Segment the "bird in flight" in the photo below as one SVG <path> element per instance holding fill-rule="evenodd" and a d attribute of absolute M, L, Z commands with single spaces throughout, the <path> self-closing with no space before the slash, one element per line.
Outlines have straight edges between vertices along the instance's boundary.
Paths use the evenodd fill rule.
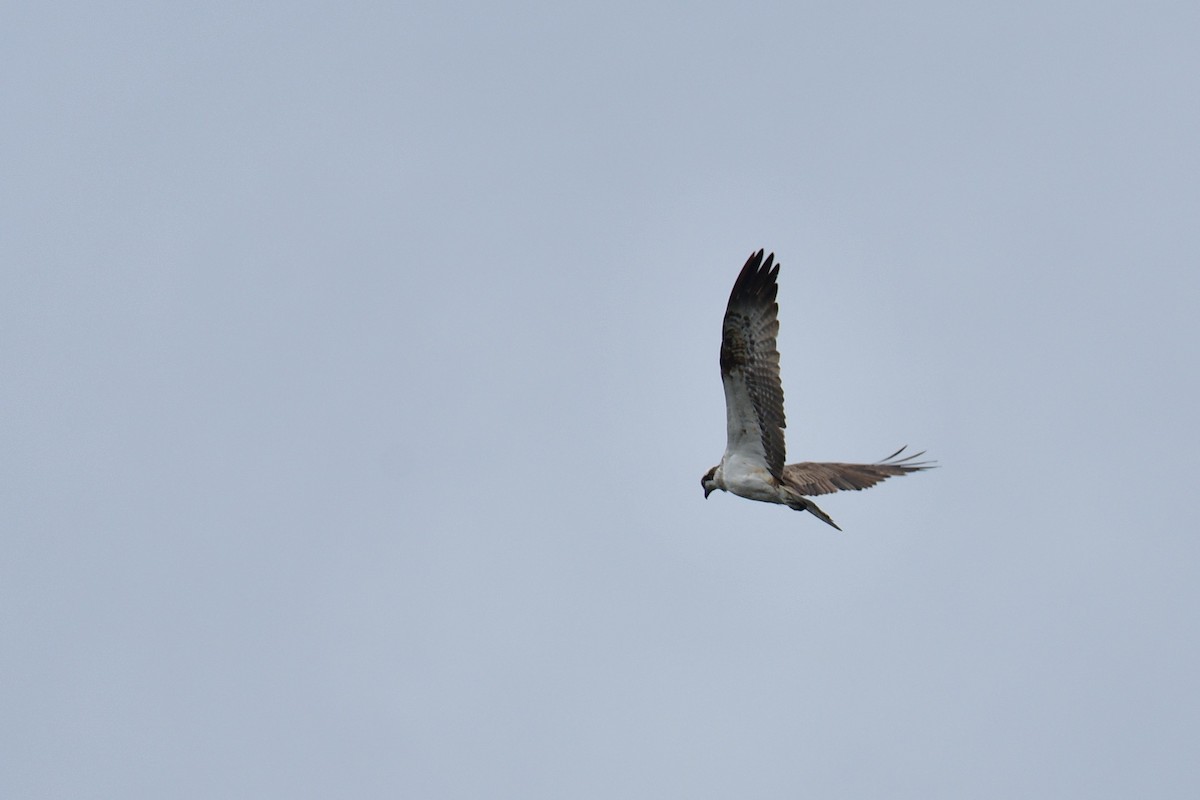
<path fill-rule="evenodd" d="M 727 413 L 727 447 L 719 465 L 708 470 L 701 479 L 706 499 L 716 488 L 753 500 L 786 505 L 794 510 L 807 511 L 838 530 L 842 529 L 808 497 L 844 490 L 863 490 L 890 477 L 932 468 L 933 463 L 916 461 L 924 452 L 903 456 L 905 446 L 880 462 L 866 464 L 805 462 L 785 465 L 784 412 L 779 355 L 776 344 L 778 329 L 777 278 L 779 270 L 772 253 L 763 260 L 763 249 L 751 255 L 734 283 L 724 319 L 720 363 Z"/>

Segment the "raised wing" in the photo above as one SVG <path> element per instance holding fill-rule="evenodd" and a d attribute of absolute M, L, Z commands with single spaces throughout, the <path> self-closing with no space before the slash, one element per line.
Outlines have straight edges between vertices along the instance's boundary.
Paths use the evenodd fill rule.
<path fill-rule="evenodd" d="M 773 253 L 763 261 L 763 249 L 749 257 L 732 290 L 724 319 L 720 361 L 727 408 L 727 441 L 726 456 L 734 455 L 764 465 L 777 480 L 782 476 L 785 454 L 783 395 L 776 339 L 778 328 L 777 281 L 778 265 L 773 265 Z"/>
<path fill-rule="evenodd" d="M 783 468 L 783 481 L 800 494 L 809 496 L 831 493 L 841 490 L 860 490 L 869 488 L 890 477 L 928 469 L 937 466 L 932 462 L 915 462 L 925 451 L 899 458 L 905 447 L 885 459 L 873 464 L 826 463 L 806 462 L 788 465 Z"/>

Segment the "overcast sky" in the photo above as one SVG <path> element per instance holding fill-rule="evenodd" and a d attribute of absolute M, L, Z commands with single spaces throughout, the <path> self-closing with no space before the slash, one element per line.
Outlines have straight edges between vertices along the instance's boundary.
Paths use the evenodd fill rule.
<path fill-rule="evenodd" d="M 1200 446 L 1200 6 L 1194 3 L 460 3 L 22 4 L 0 24 L 0 523 L 0 796 L 16 798 L 1192 798 L 1200 795 L 1200 535 L 1195 458 Z M 942 468 L 822 501 L 844 534 L 804 514 L 719 493 L 704 500 L 699 477 L 720 459 L 726 433 L 717 358 L 724 302 L 746 256 L 761 247 L 776 252 L 790 460 L 875 460 L 908 443 Z"/>

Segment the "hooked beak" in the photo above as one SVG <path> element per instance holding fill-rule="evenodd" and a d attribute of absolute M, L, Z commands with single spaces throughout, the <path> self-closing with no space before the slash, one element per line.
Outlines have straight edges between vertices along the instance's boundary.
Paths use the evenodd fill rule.
<path fill-rule="evenodd" d="M 704 497 L 706 500 L 713 490 L 711 488 L 705 487 L 704 490 Z"/>

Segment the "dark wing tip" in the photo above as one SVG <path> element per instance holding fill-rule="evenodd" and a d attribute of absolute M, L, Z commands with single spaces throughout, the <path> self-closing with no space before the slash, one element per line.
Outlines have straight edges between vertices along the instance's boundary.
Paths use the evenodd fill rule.
<path fill-rule="evenodd" d="M 770 302 L 774 301 L 777 293 L 777 278 L 780 265 L 774 261 L 774 252 L 768 254 L 764 262 L 764 248 L 750 255 L 736 280 L 730 295 L 730 306 L 736 302 L 753 300 Z"/>
<path fill-rule="evenodd" d="M 875 464 L 881 466 L 898 467 L 906 472 L 911 471 L 919 471 L 938 467 L 938 463 L 934 460 L 922 461 L 915 461 L 925 454 L 924 450 L 901 457 L 899 457 L 907 448 L 906 444 L 893 453 Z"/>

